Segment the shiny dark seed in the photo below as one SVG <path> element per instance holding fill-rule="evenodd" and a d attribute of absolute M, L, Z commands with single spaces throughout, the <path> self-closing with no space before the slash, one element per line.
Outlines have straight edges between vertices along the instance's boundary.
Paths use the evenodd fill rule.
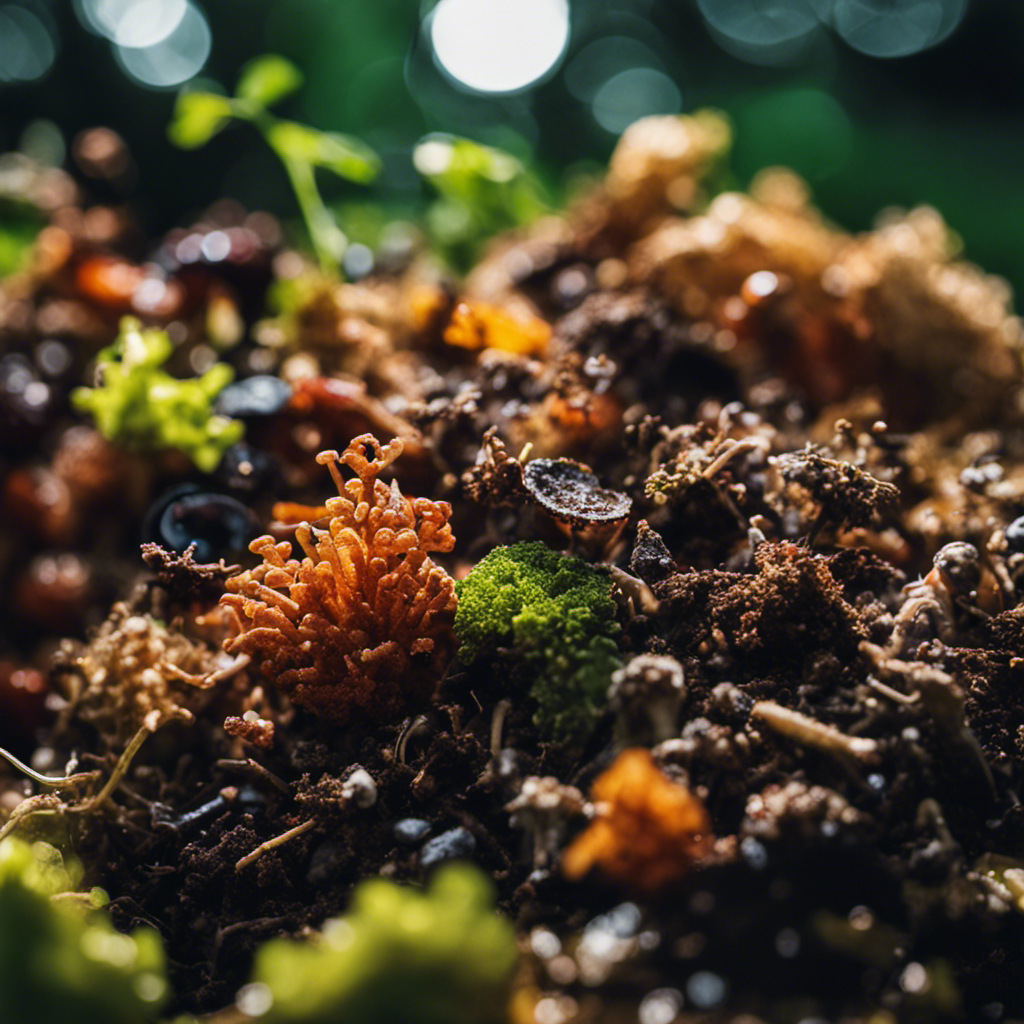
<path fill-rule="evenodd" d="M 1005 530 L 1005 535 L 1008 546 L 1014 552 L 1020 552 L 1024 551 L 1024 515 L 1009 524 Z"/>
<path fill-rule="evenodd" d="M 249 541 L 259 533 L 260 524 L 253 512 L 239 501 L 227 495 L 200 491 L 191 484 L 171 491 L 156 502 L 147 516 L 144 539 L 156 542 L 171 550 L 182 552 L 192 543 L 196 544 L 194 558 L 200 562 L 209 562 L 244 551 Z"/>

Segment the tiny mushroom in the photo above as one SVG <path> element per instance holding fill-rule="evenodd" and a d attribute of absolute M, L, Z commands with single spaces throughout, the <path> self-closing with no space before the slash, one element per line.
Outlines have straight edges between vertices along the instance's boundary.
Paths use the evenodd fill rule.
<path fill-rule="evenodd" d="M 536 871 L 546 869 L 560 845 L 566 826 L 572 818 L 589 813 L 589 805 L 577 788 L 561 784 L 554 776 L 531 776 L 524 781 L 517 797 L 505 806 L 512 813 L 511 824 L 530 830 L 533 837 L 533 860 Z"/>
<path fill-rule="evenodd" d="M 676 736 L 679 712 L 686 694 L 683 667 L 675 658 L 648 654 L 636 656 L 627 664 L 613 673 L 608 693 L 609 705 L 616 713 L 616 740 L 620 747 L 657 744 Z"/>
<path fill-rule="evenodd" d="M 569 459 L 538 458 L 528 463 L 523 474 L 523 485 L 532 502 L 555 520 L 574 539 L 602 548 L 612 545 L 624 526 L 633 505 L 627 494 L 602 488 L 598 479 L 589 467 Z"/>

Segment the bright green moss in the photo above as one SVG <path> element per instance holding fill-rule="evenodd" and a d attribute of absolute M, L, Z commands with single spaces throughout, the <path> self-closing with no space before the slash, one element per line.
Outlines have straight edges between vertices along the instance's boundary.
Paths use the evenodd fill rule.
<path fill-rule="evenodd" d="M 455 864 L 439 869 L 426 892 L 377 878 L 359 884 L 348 915 L 326 923 L 319 938 L 313 941 L 270 940 L 257 953 L 253 981 L 269 989 L 269 1007 L 257 1018 L 260 1024 L 497 1024 L 505 1019 L 509 980 L 518 953 L 511 924 L 493 911 L 494 895 L 490 882 L 471 865 Z M 251 1001 L 260 1005 L 268 995 L 262 992 Z"/>
<path fill-rule="evenodd" d="M 71 394 L 75 408 L 92 415 L 100 432 L 109 439 L 142 452 L 174 447 L 188 455 L 200 470 L 208 473 L 215 469 L 227 448 L 242 438 L 245 424 L 213 413 L 215 396 L 234 378 L 233 369 L 220 362 L 198 377 L 180 381 L 162 370 L 174 347 L 165 330 L 144 327 L 132 318 L 124 318 L 117 341 L 98 355 L 101 384 L 95 388 L 78 388 Z"/>
<path fill-rule="evenodd" d="M 522 664 L 522 676 L 532 681 L 531 694 L 538 702 L 536 722 L 545 734 L 562 740 L 588 730 L 596 710 L 604 703 L 612 672 L 620 665 L 615 637 L 618 632 L 610 580 L 580 558 L 555 553 L 541 542 L 523 542 L 493 550 L 456 586 L 459 600 L 455 629 L 460 642 L 459 659 L 468 666 L 494 655 L 499 647 L 511 648 Z"/>
<path fill-rule="evenodd" d="M 88 909 L 89 899 L 86 894 L 69 895 L 72 881 L 56 848 L 40 841 L 29 845 L 10 837 L 0 844 L 0 1019 L 6 1024 L 146 1024 L 157 1019 L 167 993 L 162 947 L 157 934 L 145 928 L 128 935 L 116 932 L 103 911 Z"/>

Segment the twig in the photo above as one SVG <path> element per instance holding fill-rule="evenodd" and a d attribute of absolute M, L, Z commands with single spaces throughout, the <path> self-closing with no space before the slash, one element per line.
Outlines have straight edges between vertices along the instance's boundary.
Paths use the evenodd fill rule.
<path fill-rule="evenodd" d="M 765 451 L 768 446 L 767 442 L 760 438 L 749 437 L 741 440 L 734 440 L 730 439 L 723 443 L 723 449 L 702 472 L 702 476 L 709 479 L 716 474 L 737 456 L 757 450 Z"/>
<path fill-rule="evenodd" d="M 504 722 L 508 712 L 513 704 L 508 698 L 496 703 L 492 716 L 490 738 L 490 746 L 492 761 L 497 763 L 501 750 L 501 745 Z"/>
<path fill-rule="evenodd" d="M 255 861 L 265 853 L 282 845 L 312 829 L 316 823 L 315 819 L 310 819 L 261 844 L 253 851 L 239 860 L 236 864 L 236 871 L 240 871 Z"/>
<path fill-rule="evenodd" d="M 97 795 L 82 805 L 81 810 L 91 810 L 101 806 L 124 776 L 135 756 L 152 731 L 146 726 L 142 726 L 132 739 L 119 759 L 106 783 Z"/>
<path fill-rule="evenodd" d="M 869 762 L 878 758 L 878 744 L 874 739 L 848 736 L 832 726 L 824 724 L 810 717 L 783 707 L 772 701 L 758 701 L 752 709 L 750 714 L 762 719 L 775 730 L 803 744 L 814 747 L 828 753 L 851 756 L 859 760 Z"/>
<path fill-rule="evenodd" d="M 221 759 L 215 762 L 214 768 L 226 770 L 249 771 L 262 778 L 283 793 L 289 795 L 291 794 L 291 786 L 264 766 L 252 759 L 253 758 L 235 760 L 231 759 Z"/>
<path fill-rule="evenodd" d="M 57 797 L 51 794 L 42 794 L 27 798 L 14 808 L 9 817 L 0 830 L 0 842 L 10 834 L 24 818 L 36 813 L 57 813 L 64 809 L 66 805 Z"/>
<path fill-rule="evenodd" d="M 33 780 L 44 786 L 55 788 L 78 785 L 88 781 L 94 781 L 98 775 L 98 771 L 79 772 L 61 777 L 52 777 L 41 774 L 30 767 L 4 748 L 0 747 L 0 756 Z"/>
<path fill-rule="evenodd" d="M 395 751 L 396 760 L 403 765 L 406 763 L 406 749 L 409 739 L 414 735 L 421 731 L 428 723 L 428 718 L 424 715 L 418 715 L 403 729 L 396 744 Z"/>

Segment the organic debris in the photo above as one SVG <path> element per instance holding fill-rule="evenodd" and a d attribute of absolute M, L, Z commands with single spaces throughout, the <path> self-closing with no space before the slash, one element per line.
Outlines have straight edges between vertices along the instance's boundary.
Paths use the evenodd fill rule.
<path fill-rule="evenodd" d="M 0 997 L 5 1020 L 136 1022 L 607 1024 L 685 1020 L 943 1024 L 1024 1019 L 1024 514 L 1021 330 L 1004 285 L 956 259 L 955 236 L 930 209 L 893 214 L 856 238 L 828 225 L 791 172 L 763 172 L 746 193 L 716 191 L 710 177 L 730 138 L 719 114 L 643 119 L 624 134 L 605 180 L 563 214 L 551 213 L 527 168 L 496 149 L 445 137 L 424 139 L 417 158 L 440 193 L 430 220 L 459 215 L 440 262 L 406 223 L 353 281 L 335 279 L 336 227 L 301 180 L 327 274 L 284 248 L 275 219 L 223 203 L 149 247 L 125 211 L 80 207 L 65 181 L 27 269 L 0 281 L 0 608 L 9 627 L 0 641 L 0 943 L 11 971 Z M 272 118 L 266 108 L 299 84 L 291 64 L 269 57 L 248 68 L 233 99 L 200 91 L 182 97 L 174 131 L 196 146 L 234 117 L 254 117 L 284 158 L 369 175 L 374 159 L 349 140 Z M 32 879 L 65 856 L 56 903 Z M 478 228 L 516 226 L 482 250 Z M 339 492 L 324 501 L 322 466 Z M 450 261 L 474 262 L 457 281 Z"/>

